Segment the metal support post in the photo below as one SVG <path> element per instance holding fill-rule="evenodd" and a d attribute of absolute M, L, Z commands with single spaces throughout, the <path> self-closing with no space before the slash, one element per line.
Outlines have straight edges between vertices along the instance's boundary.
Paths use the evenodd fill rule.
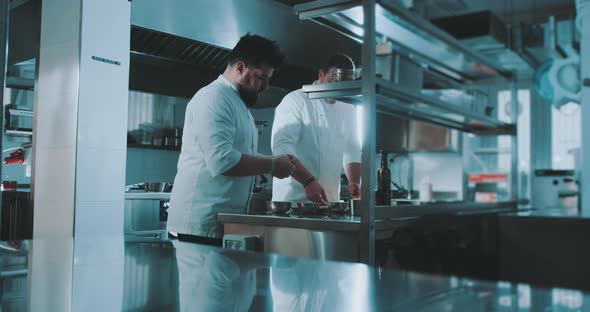
<path fill-rule="evenodd" d="M 518 143 L 517 126 L 515 132 L 511 137 L 511 162 L 510 185 L 510 200 L 518 200 L 519 173 L 518 162 Z M 518 90 L 516 82 L 516 78 L 515 78 L 511 85 L 511 113 L 511 123 L 515 125 L 517 124 L 519 112 L 518 97 Z"/>
<path fill-rule="evenodd" d="M 362 88 L 363 101 L 362 106 L 363 110 L 362 121 L 363 140 L 362 151 L 362 179 L 361 222 L 360 245 L 360 257 L 362 262 L 371 265 L 375 264 L 375 189 L 376 183 L 375 166 L 376 136 L 376 68 L 375 58 L 376 52 L 376 33 L 375 14 L 376 0 L 367 0 L 363 1 L 364 21 L 364 28 L 362 52 L 363 77 Z"/>
<path fill-rule="evenodd" d="M 581 96 L 581 122 L 582 126 L 581 159 L 581 193 L 581 214 L 585 216 L 590 216 L 590 123 L 590 58 L 586 57 L 590 54 L 590 1 L 586 0 L 576 0 L 577 16 L 577 22 L 581 36 L 581 48 L 580 52 L 581 58 L 581 78 L 583 82 Z"/>

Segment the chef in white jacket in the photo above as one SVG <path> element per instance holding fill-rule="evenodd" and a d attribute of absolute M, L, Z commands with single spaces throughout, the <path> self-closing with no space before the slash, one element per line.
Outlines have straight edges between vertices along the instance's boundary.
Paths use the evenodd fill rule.
<path fill-rule="evenodd" d="M 273 155 L 289 154 L 297 157 L 296 168 L 291 177 L 281 180 L 273 178 L 273 191 L 272 200 L 278 201 L 305 202 L 309 201 L 322 203 L 335 201 L 339 201 L 340 189 L 340 178 L 343 167 L 349 182 L 349 190 L 353 198 L 358 198 L 360 194 L 360 181 L 361 167 L 360 163 L 361 149 L 357 133 L 356 110 L 352 105 L 327 99 L 308 99 L 307 95 L 299 89 L 288 94 L 276 108 L 272 132 L 271 143 Z M 336 54 L 329 58 L 328 62 L 318 71 L 318 79 L 315 83 L 329 83 L 333 81 L 332 74 L 335 68 L 354 70 L 355 66 L 351 58 L 343 54 Z"/>
<path fill-rule="evenodd" d="M 254 176 L 270 172 L 277 179 L 288 177 L 294 168 L 294 157 L 287 155 L 271 156 L 261 156 L 257 154 L 257 129 L 248 108 L 255 104 L 259 93 L 267 89 L 269 81 L 275 68 L 281 64 L 284 58 L 275 42 L 259 36 L 247 34 L 241 38 L 228 57 L 228 64 L 224 73 L 207 86 L 199 90 L 187 105 L 183 136 L 183 143 L 171 197 L 167 225 L 168 231 L 182 241 L 221 246 L 223 229 L 217 222 L 217 214 L 221 212 L 234 213 L 245 213 L 254 183 Z"/>

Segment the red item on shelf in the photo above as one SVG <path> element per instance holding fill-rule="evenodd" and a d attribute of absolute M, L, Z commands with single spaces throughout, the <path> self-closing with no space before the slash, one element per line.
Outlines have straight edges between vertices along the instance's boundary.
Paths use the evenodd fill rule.
<path fill-rule="evenodd" d="M 23 164 L 25 160 L 25 156 L 23 150 L 20 148 L 13 152 L 11 153 L 9 157 L 4 158 L 5 164 L 8 165 L 18 163 Z"/>
<path fill-rule="evenodd" d="M 18 184 L 17 181 L 3 181 L 2 183 L 4 191 L 16 191 L 17 189 Z"/>

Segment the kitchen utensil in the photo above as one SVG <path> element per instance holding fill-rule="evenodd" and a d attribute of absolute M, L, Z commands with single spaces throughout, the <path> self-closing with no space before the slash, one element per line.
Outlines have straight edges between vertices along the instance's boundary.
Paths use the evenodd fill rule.
<path fill-rule="evenodd" d="M 271 201 L 267 201 L 267 209 L 271 212 L 277 214 L 284 214 L 291 209 L 291 202 Z"/>
<path fill-rule="evenodd" d="M 304 214 L 315 214 L 319 212 L 321 208 L 319 203 L 297 203 L 297 206 L 299 213 Z"/>
<path fill-rule="evenodd" d="M 144 185 L 145 191 L 148 192 L 160 192 L 161 182 L 145 182 Z"/>
<path fill-rule="evenodd" d="M 328 204 L 328 208 L 331 213 L 346 213 L 350 211 L 350 208 L 348 203 L 346 202 L 329 202 Z"/>

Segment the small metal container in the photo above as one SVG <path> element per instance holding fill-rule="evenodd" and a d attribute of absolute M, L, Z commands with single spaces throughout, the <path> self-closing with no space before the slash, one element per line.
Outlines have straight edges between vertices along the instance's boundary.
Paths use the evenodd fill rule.
<path fill-rule="evenodd" d="M 161 182 L 145 182 L 144 185 L 145 191 L 148 192 L 160 192 L 161 184 Z"/>
<path fill-rule="evenodd" d="M 329 202 L 328 204 L 328 208 L 331 213 L 343 214 L 349 212 L 350 210 L 349 204 L 346 202 Z"/>
<path fill-rule="evenodd" d="M 297 203 L 297 206 L 299 213 L 304 214 L 316 214 L 321 211 L 319 210 L 321 209 L 320 204 L 316 203 Z"/>
<path fill-rule="evenodd" d="M 335 82 L 346 81 L 350 81 L 354 80 L 355 76 L 355 70 L 351 69 L 347 69 L 335 68 L 332 71 L 332 81 Z"/>
<path fill-rule="evenodd" d="M 271 201 L 267 201 L 267 207 L 268 211 L 269 211 L 276 214 L 286 214 L 291 208 L 291 202 Z"/>

